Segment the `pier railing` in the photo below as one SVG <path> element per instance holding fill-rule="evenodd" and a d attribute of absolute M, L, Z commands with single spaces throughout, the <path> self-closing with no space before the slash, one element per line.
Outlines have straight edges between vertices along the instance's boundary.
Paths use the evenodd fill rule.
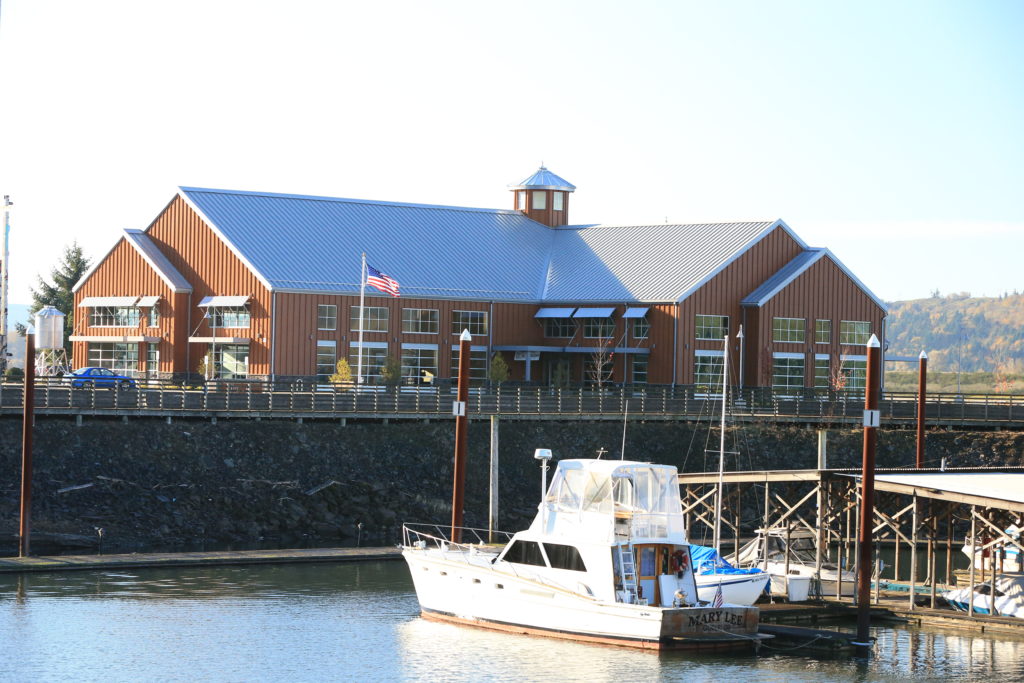
<path fill-rule="evenodd" d="M 209 417 L 415 419 L 451 417 L 455 392 L 452 386 L 369 386 L 361 388 L 251 381 L 212 381 L 196 386 L 157 380 L 141 380 L 134 388 L 72 387 L 62 378 L 41 378 L 35 386 L 35 410 L 42 415 Z M 624 413 L 643 419 L 706 419 L 721 412 L 721 396 L 700 385 L 620 385 L 598 389 L 591 387 L 559 388 L 547 386 L 506 384 L 472 388 L 466 410 L 473 416 L 498 415 L 514 419 L 622 419 Z M 798 392 L 761 387 L 730 388 L 729 412 L 732 420 L 765 420 L 821 424 L 859 424 L 863 411 L 863 395 L 853 391 L 806 390 Z M 1024 395 L 928 394 L 926 411 L 928 422 L 933 425 L 1024 428 Z M 912 392 L 883 392 L 880 408 L 884 423 L 908 426 L 916 421 L 917 395 Z M 22 411 L 24 391 L 21 383 L 0 383 L 0 415 Z"/>

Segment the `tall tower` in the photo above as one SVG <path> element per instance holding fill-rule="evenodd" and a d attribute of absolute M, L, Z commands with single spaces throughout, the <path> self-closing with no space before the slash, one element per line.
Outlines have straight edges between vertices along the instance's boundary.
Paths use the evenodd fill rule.
<path fill-rule="evenodd" d="M 508 188 L 514 193 L 514 208 L 522 212 L 530 218 L 551 227 L 556 227 L 568 224 L 569 195 L 576 187 L 547 169 L 542 165 L 535 173 L 518 184 L 512 185 Z"/>

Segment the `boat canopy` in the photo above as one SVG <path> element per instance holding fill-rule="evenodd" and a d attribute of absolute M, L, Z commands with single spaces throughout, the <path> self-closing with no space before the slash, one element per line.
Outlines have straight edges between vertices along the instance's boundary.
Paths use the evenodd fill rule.
<path fill-rule="evenodd" d="M 615 522 L 629 527 L 631 537 L 664 538 L 672 531 L 676 542 L 682 542 L 682 516 L 676 467 L 627 461 L 564 460 L 558 463 L 558 468 L 542 503 L 542 515 L 537 516 L 550 534 L 586 532 L 586 536 L 608 538 L 613 535 Z"/>

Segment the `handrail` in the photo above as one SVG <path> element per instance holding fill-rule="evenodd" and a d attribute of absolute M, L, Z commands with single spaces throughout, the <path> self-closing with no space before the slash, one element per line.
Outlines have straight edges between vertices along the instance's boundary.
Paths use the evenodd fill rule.
<path fill-rule="evenodd" d="M 359 388 L 254 380 L 221 380 L 195 384 L 148 379 L 127 390 L 93 386 L 72 388 L 65 378 L 38 378 L 35 408 L 43 414 L 130 415 L 227 415 L 341 417 L 347 416 L 450 417 L 454 390 L 447 382 L 432 386 L 368 386 Z M 628 399 L 630 415 L 639 419 L 656 416 L 704 419 L 720 410 L 721 395 L 706 385 L 624 385 L 562 388 L 529 384 L 509 384 L 475 387 L 467 408 L 472 415 L 522 416 L 526 419 L 593 416 L 620 416 Z M 863 396 L 860 392 L 806 389 L 797 391 L 758 387 L 730 390 L 730 410 L 735 419 L 768 419 L 825 424 L 856 424 L 863 413 Z M 928 421 L 935 424 L 1024 425 L 1024 395 L 931 393 L 926 397 Z M 907 424 L 916 421 L 917 392 L 883 392 L 880 406 L 884 422 Z M 0 382 L 0 412 L 21 411 L 24 391 L 21 383 Z"/>

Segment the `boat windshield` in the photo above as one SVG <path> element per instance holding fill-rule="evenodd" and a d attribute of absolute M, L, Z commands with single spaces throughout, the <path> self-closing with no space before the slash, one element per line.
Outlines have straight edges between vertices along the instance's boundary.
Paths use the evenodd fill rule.
<path fill-rule="evenodd" d="M 546 496 L 546 502 L 554 504 L 556 510 L 563 512 L 575 512 L 579 511 L 611 513 L 612 507 L 611 493 L 612 489 L 610 476 L 606 473 L 589 471 L 581 469 L 558 469 Z"/>
<path fill-rule="evenodd" d="M 679 511 L 679 502 L 677 480 L 672 472 L 665 469 L 637 468 L 616 474 L 614 484 L 615 511 L 620 514 L 637 513 L 670 513 Z"/>
<path fill-rule="evenodd" d="M 612 473 L 582 469 L 558 469 L 544 500 L 560 512 L 594 512 L 621 515 L 679 513 L 678 485 L 674 471 L 666 468 L 637 467 L 618 469 Z"/>

